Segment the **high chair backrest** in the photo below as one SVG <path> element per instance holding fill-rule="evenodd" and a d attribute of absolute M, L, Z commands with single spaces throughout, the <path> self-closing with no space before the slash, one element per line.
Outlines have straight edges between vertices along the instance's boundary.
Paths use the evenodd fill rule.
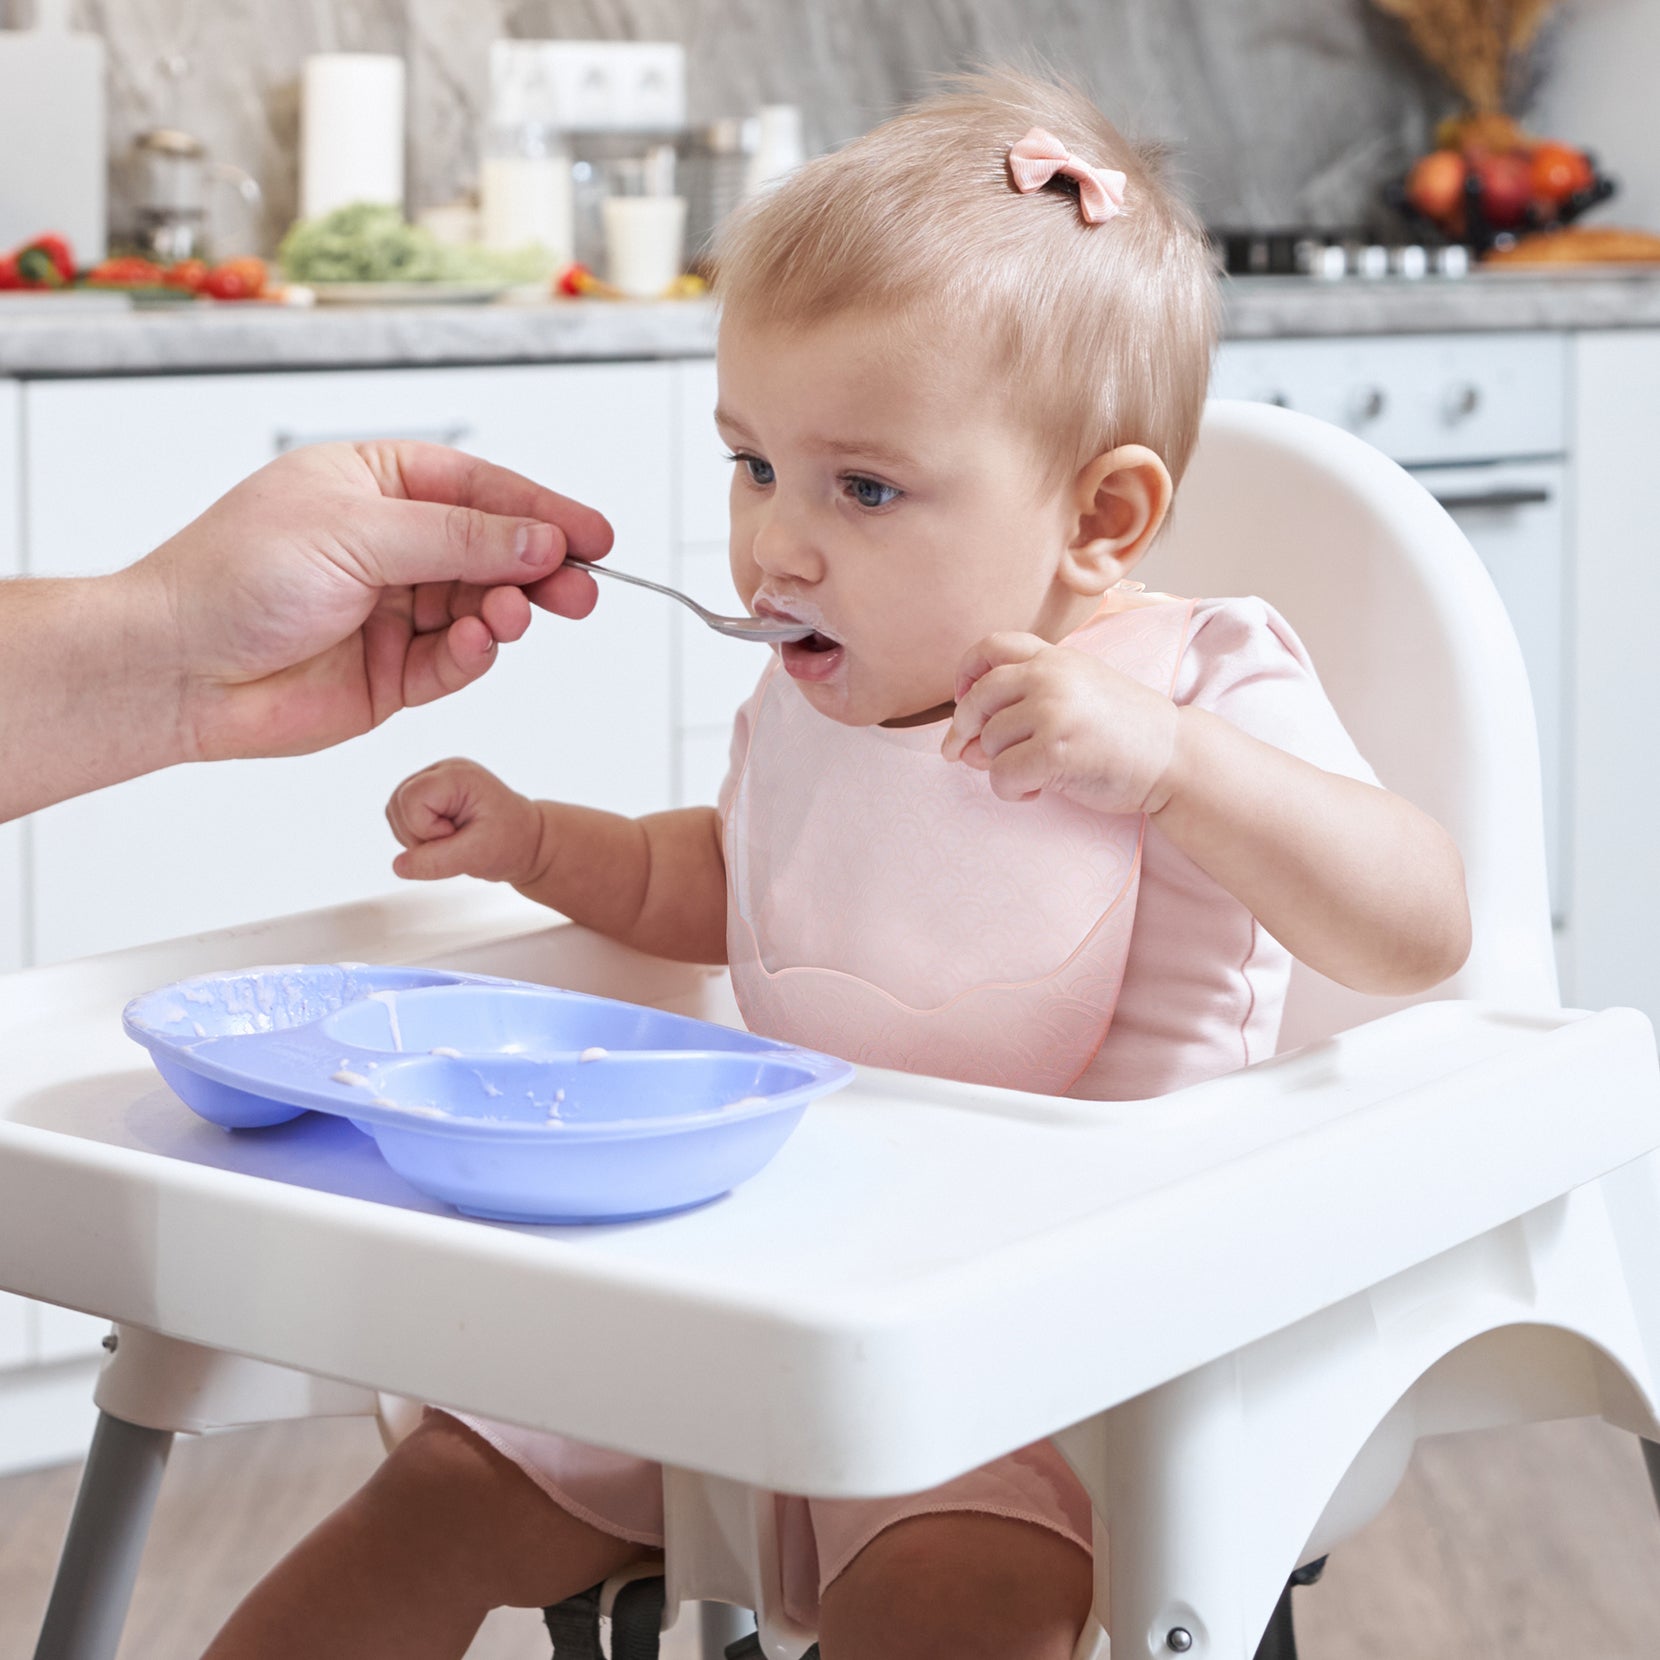
<path fill-rule="evenodd" d="M 1273 406 L 1213 400 L 1167 532 L 1137 573 L 1150 588 L 1208 597 L 1259 595 L 1280 610 L 1305 643 L 1335 707 L 1382 783 L 1431 813 L 1454 836 L 1465 860 L 1474 942 L 1466 967 L 1427 997 L 1464 997 L 1521 1007 L 1556 1006 L 1558 997 L 1546 882 L 1537 736 L 1523 660 L 1502 602 L 1467 538 L 1424 488 L 1384 454 L 1334 426 Z M 1345 989 L 1298 964 L 1293 973 L 1280 1044 L 1284 1050 L 1347 1028 L 1411 1001 L 1372 997 Z"/>

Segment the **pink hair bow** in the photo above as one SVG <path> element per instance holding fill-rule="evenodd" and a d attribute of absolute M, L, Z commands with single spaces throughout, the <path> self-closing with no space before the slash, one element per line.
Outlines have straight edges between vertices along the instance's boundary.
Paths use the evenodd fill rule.
<path fill-rule="evenodd" d="M 1061 141 L 1044 129 L 1034 126 L 1010 148 L 1008 162 L 1015 187 L 1023 194 L 1040 190 L 1059 174 L 1077 181 L 1080 210 L 1085 221 L 1092 224 L 1110 220 L 1123 210 L 1126 176 L 1122 171 L 1094 167 L 1069 153 Z"/>

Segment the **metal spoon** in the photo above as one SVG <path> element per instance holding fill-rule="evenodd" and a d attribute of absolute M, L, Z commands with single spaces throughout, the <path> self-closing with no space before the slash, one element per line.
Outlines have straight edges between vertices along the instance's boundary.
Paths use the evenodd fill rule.
<path fill-rule="evenodd" d="M 712 630 L 731 638 L 762 643 L 783 643 L 802 640 L 817 632 L 812 626 L 783 620 L 773 621 L 751 616 L 729 617 L 713 613 L 682 592 L 621 570 L 608 564 L 567 557 L 564 566 L 612 578 L 650 590 L 676 600 L 690 609 Z"/>

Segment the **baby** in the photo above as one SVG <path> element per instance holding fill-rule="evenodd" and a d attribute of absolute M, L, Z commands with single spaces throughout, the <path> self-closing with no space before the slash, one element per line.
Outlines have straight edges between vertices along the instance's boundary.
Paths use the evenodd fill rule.
<path fill-rule="evenodd" d="M 401 876 L 499 879 L 586 926 L 656 955 L 730 966 L 739 1005 L 753 1029 L 869 1063 L 1102 1100 L 1149 1098 L 1273 1054 L 1292 955 L 1352 987 L 1412 993 L 1455 972 L 1469 945 L 1461 861 L 1443 830 L 1372 779 L 1286 622 L 1259 599 L 1177 599 L 1125 582 L 1164 525 L 1199 428 L 1216 328 L 1216 286 L 1201 232 L 1156 171 L 1081 95 L 1045 82 L 1000 73 L 972 78 L 802 170 L 740 215 L 720 247 L 719 430 L 732 453 L 731 570 L 745 605 L 815 630 L 777 653 L 738 719 L 722 803 L 635 819 L 525 798 L 470 762 L 446 761 L 405 781 L 389 805 Z M 663 1548 L 661 1486 L 655 1466 L 564 1439 L 430 1411 L 370 1482 L 261 1583 L 209 1655 L 460 1657 L 489 1608 L 550 1605 Z M 1068 1660 L 1091 1611 L 1091 1506 L 1056 1449 L 1041 1442 L 930 1492 L 892 1501 L 779 1500 L 787 1612 L 820 1632 L 824 1660 Z"/>

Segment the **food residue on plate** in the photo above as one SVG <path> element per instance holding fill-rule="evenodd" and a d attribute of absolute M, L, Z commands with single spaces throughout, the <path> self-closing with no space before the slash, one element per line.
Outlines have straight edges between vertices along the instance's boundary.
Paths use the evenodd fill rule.
<path fill-rule="evenodd" d="M 586 1063 L 596 1061 L 602 1058 L 607 1058 L 608 1050 L 602 1047 L 595 1046 L 583 1050 L 578 1057 L 579 1062 Z"/>
<path fill-rule="evenodd" d="M 438 1046 L 431 1049 L 429 1053 L 434 1056 L 460 1059 L 460 1053 L 457 1049 L 446 1046 Z"/>

